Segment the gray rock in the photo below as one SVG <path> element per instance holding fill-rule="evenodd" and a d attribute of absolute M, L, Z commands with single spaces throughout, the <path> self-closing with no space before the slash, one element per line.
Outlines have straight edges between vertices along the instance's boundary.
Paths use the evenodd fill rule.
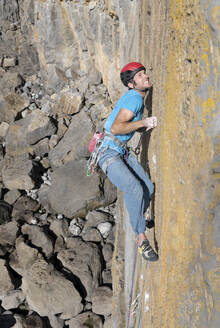
<path fill-rule="evenodd" d="M 2 122 L 0 125 L 0 137 L 5 137 L 9 128 L 9 124 L 5 122 Z"/>
<path fill-rule="evenodd" d="M 103 239 L 98 229 L 91 227 L 93 228 L 88 229 L 87 231 L 82 233 L 82 237 L 84 241 L 99 242 L 101 242 Z"/>
<path fill-rule="evenodd" d="M 108 236 L 112 228 L 112 224 L 109 222 L 102 222 L 104 223 L 99 223 L 97 227 L 97 228 L 100 232 L 104 239 L 105 237 L 105 240 Z"/>
<path fill-rule="evenodd" d="M 37 212 L 40 207 L 40 205 L 37 201 L 32 199 L 29 197 L 25 196 L 21 196 L 16 202 L 13 207 L 12 216 L 14 218 L 17 220 L 22 219 L 28 222 L 29 223 L 31 223 L 31 219 L 33 219 L 33 212 Z"/>
<path fill-rule="evenodd" d="M 48 257 L 49 257 L 52 255 L 53 251 L 53 244 L 51 240 L 45 232 L 44 234 L 43 228 L 34 225 L 30 225 L 26 224 L 24 225 L 23 225 L 21 230 L 24 235 L 28 235 L 28 238 L 31 242 L 34 245 L 41 248 L 43 253 Z"/>
<path fill-rule="evenodd" d="M 0 244 L 5 246 L 8 245 L 12 245 L 12 247 L 15 243 L 16 237 L 16 235 L 18 231 L 18 226 L 17 222 L 13 221 L 8 223 L 2 224 L 0 226 Z"/>
<path fill-rule="evenodd" d="M 103 328 L 112 328 L 113 326 L 113 321 L 111 316 L 109 316 L 105 318 L 105 320 Z"/>
<path fill-rule="evenodd" d="M 99 223 L 108 222 L 112 222 L 112 217 L 108 214 L 100 211 L 96 211 L 94 210 L 89 212 L 86 217 L 86 224 L 84 226 L 84 231 L 92 227 L 97 227 Z"/>
<path fill-rule="evenodd" d="M 105 316 L 109 316 L 112 312 L 112 290 L 109 288 L 105 286 L 100 286 L 94 290 L 92 297 L 92 309 L 94 313 L 100 314 Z"/>
<path fill-rule="evenodd" d="M 64 118 L 63 117 L 59 117 L 58 120 L 58 127 L 57 136 L 61 139 L 66 132 L 68 127 L 67 126 Z"/>
<path fill-rule="evenodd" d="M 12 206 L 5 201 L 0 200 L 0 224 L 10 221 L 11 218 Z"/>
<path fill-rule="evenodd" d="M 49 153 L 49 139 L 47 138 L 45 138 L 41 140 L 36 144 L 32 146 L 33 152 L 36 155 L 34 156 L 39 156 L 43 157 L 45 154 Z"/>
<path fill-rule="evenodd" d="M 99 187 L 99 178 L 97 174 L 90 177 L 86 177 L 87 163 L 84 159 L 80 161 L 71 162 L 59 168 L 54 169 L 54 171 L 51 175 L 51 186 L 46 187 L 42 186 L 39 191 L 39 198 L 42 205 L 50 211 L 57 213 L 63 213 L 66 217 L 71 218 L 74 216 L 84 216 L 89 209 L 95 208 L 104 203 L 105 203 L 105 198 L 101 198 L 101 193 Z"/>
<path fill-rule="evenodd" d="M 86 114 L 83 111 L 78 114 L 74 116 L 70 125 L 67 131 L 64 136 L 57 145 L 56 147 L 49 152 L 49 159 L 52 167 L 59 167 L 66 163 L 71 162 L 74 160 L 79 159 L 85 158 L 89 156 L 88 146 L 92 135 L 92 124 L 90 120 Z"/>
<path fill-rule="evenodd" d="M 53 149 L 57 144 L 59 140 L 59 136 L 57 135 L 52 135 L 49 141 L 49 149 Z"/>
<path fill-rule="evenodd" d="M 79 278 L 85 289 L 87 294 L 86 297 L 87 301 L 90 301 L 93 291 L 99 284 L 101 273 L 101 263 L 100 254 L 98 248 L 95 244 L 83 242 L 80 238 L 69 238 L 66 243 L 67 245 L 67 249 L 62 250 L 58 253 L 57 258 L 62 262 L 63 266 L 71 271 L 75 275 Z"/>
<path fill-rule="evenodd" d="M 10 255 L 10 265 L 16 272 L 22 276 L 23 276 L 28 273 L 28 270 L 30 270 L 32 264 L 36 262 L 38 259 L 38 250 L 28 246 L 24 243 L 24 238 L 21 236 L 16 239 L 16 243 L 15 244 L 16 248 L 14 252 Z"/>
<path fill-rule="evenodd" d="M 81 302 L 81 298 L 78 293 L 73 286 L 73 284 L 56 271 L 47 270 L 48 265 L 44 264 L 47 262 L 41 262 L 37 261 L 31 268 L 30 278 L 26 275 L 22 280 L 22 289 L 25 295 L 30 308 L 37 312 L 41 316 L 55 315 L 61 313 L 67 318 L 71 318 L 75 316 L 81 312 L 83 308 Z"/>
<path fill-rule="evenodd" d="M 43 319 L 38 315 L 34 313 L 33 313 L 29 315 L 24 319 L 26 320 L 23 320 L 23 328 L 32 328 L 34 327 L 39 328 L 43 328 L 44 326 Z"/>
<path fill-rule="evenodd" d="M 25 299 L 25 297 L 22 291 L 20 290 L 11 290 L 7 295 L 3 297 L 2 301 L 2 305 L 4 309 L 8 310 L 10 309 L 17 308 Z"/>
<path fill-rule="evenodd" d="M 57 271 L 56 271 L 52 265 L 47 263 L 39 253 L 37 250 L 25 244 L 24 239 L 20 237 L 16 241 L 16 250 L 10 257 L 10 266 L 22 276 L 22 290 L 25 296 L 30 309 L 34 310 L 36 312 L 41 316 L 53 315 L 62 313 L 66 318 L 72 318 L 82 311 L 81 297 L 74 287 L 73 284 Z"/>
<path fill-rule="evenodd" d="M 63 238 L 67 238 L 69 235 L 68 227 L 69 227 L 68 221 L 65 219 L 60 220 L 58 219 L 52 219 L 51 223 L 50 224 L 50 230 L 58 237 L 62 236 Z"/>
<path fill-rule="evenodd" d="M 4 58 L 3 60 L 3 64 L 2 66 L 6 68 L 7 66 L 7 68 L 11 67 L 16 66 L 17 62 L 17 61 L 16 57 L 11 57 L 13 58 Z"/>
<path fill-rule="evenodd" d="M 6 155 L 3 160 L 2 175 L 3 182 L 6 188 L 11 190 L 18 189 L 31 189 L 34 187 L 34 183 L 30 176 L 30 173 L 32 169 L 32 161 L 27 158 L 29 157 L 25 156 L 10 157 Z"/>
<path fill-rule="evenodd" d="M 15 202 L 20 196 L 20 192 L 17 190 L 12 190 L 8 191 L 4 196 L 4 200 L 8 203 L 11 204 L 11 205 L 15 203 Z"/>
<path fill-rule="evenodd" d="M 48 315 L 48 317 L 50 324 L 52 328 L 63 328 L 64 326 L 64 320 L 63 320 L 60 318 L 56 316 Z"/>
<path fill-rule="evenodd" d="M 102 249 L 102 253 L 105 261 L 107 262 L 111 260 L 113 255 L 113 248 L 112 244 L 106 243 L 108 244 L 104 244 Z"/>
<path fill-rule="evenodd" d="M 8 155 L 16 155 L 31 152 L 31 148 L 30 145 L 36 144 L 40 140 L 53 134 L 56 132 L 56 127 L 48 117 L 38 109 L 36 109 L 24 118 L 17 121 L 10 125 L 6 138 L 6 151 Z"/>
<path fill-rule="evenodd" d="M 5 265 L 6 264 L 5 260 L 1 259 L 0 260 L 0 282 L 1 280 L 0 289 L 0 299 L 2 300 L 7 294 L 9 292 L 14 289 L 14 287 L 11 281 L 9 273 Z"/>
<path fill-rule="evenodd" d="M 5 95 L 4 96 L 0 96 L 0 104 L 1 108 L 0 117 L 0 121 L 3 121 L 9 124 L 13 122 L 17 114 L 20 112 L 29 105 L 29 101 L 25 96 L 15 93 L 14 91 L 10 92 L 7 90 Z"/>
<path fill-rule="evenodd" d="M 88 311 L 78 315 L 78 316 L 72 319 L 67 321 L 67 323 L 69 326 L 69 328 L 80 328 L 84 327 L 97 328 L 102 328 L 103 326 L 101 318 L 97 315 L 91 312 L 92 311 Z"/>
<path fill-rule="evenodd" d="M 60 100 L 59 100 L 57 108 L 54 108 L 55 112 L 58 113 L 63 113 L 71 115 L 74 114 L 78 113 L 81 109 L 83 105 L 83 101 L 84 99 L 83 95 L 76 90 L 67 89 L 66 91 L 65 89 L 61 92 L 60 96 Z"/>
<path fill-rule="evenodd" d="M 103 284 L 112 284 L 112 276 L 111 271 L 110 269 L 107 269 L 103 270 L 102 274 Z"/>

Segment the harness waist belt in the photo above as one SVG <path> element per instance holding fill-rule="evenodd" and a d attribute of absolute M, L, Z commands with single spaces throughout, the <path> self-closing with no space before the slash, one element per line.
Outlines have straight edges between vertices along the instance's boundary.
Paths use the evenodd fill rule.
<path fill-rule="evenodd" d="M 111 140 L 120 147 L 124 149 L 124 147 L 125 149 L 127 145 L 127 141 L 124 141 L 124 142 L 120 140 L 115 136 L 111 134 L 110 133 L 105 131 L 104 140 L 108 140 L 109 139 Z"/>

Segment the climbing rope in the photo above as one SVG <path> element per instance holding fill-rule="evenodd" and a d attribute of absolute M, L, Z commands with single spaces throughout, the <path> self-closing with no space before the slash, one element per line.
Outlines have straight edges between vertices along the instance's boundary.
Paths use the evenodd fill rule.
<path fill-rule="evenodd" d="M 134 302 L 134 301 L 132 302 L 133 293 L 134 287 L 134 283 L 136 271 L 136 267 L 138 252 L 138 242 L 136 242 L 136 249 L 134 263 L 133 265 L 132 280 L 130 295 L 129 303 L 128 314 L 127 324 L 127 328 L 129 328 L 131 314 L 131 309 L 132 305 Z"/>

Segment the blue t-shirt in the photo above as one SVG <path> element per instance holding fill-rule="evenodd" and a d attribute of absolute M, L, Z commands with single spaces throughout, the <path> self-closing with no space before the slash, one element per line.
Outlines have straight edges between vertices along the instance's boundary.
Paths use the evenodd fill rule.
<path fill-rule="evenodd" d="M 123 108 L 130 110 L 134 113 L 134 117 L 132 118 L 131 122 L 139 120 L 141 120 L 143 115 L 144 107 L 143 97 L 136 91 L 132 89 L 133 90 L 128 90 L 118 101 L 106 121 L 104 125 L 105 130 L 110 133 L 111 133 L 111 129 L 112 125 L 116 118 L 120 110 Z M 106 146 L 119 152 L 124 155 L 124 150 L 119 146 L 111 140 L 107 139 L 109 140 L 104 140 L 103 145 L 103 147 L 107 147 Z M 129 141 L 134 134 L 135 132 L 136 131 L 125 134 L 115 135 L 120 141 L 125 142 Z"/>

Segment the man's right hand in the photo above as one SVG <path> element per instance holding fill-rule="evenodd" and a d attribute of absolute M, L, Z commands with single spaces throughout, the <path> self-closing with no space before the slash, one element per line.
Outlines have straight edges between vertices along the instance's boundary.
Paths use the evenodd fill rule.
<path fill-rule="evenodd" d="M 157 125 L 157 117 L 153 116 L 151 117 L 145 118 L 143 121 L 144 126 L 146 127 L 146 131 L 147 131 L 156 127 Z"/>

